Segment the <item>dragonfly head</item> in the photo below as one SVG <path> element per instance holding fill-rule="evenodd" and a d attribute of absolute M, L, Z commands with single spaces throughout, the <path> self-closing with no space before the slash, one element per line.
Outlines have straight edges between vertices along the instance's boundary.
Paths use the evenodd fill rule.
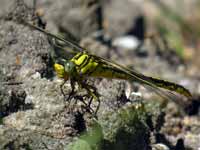
<path fill-rule="evenodd" d="M 64 78 L 66 80 L 71 76 L 74 74 L 76 67 L 75 69 L 75 64 L 69 60 L 67 60 L 63 59 L 58 61 L 54 64 L 54 68 L 58 77 L 60 78 Z"/>

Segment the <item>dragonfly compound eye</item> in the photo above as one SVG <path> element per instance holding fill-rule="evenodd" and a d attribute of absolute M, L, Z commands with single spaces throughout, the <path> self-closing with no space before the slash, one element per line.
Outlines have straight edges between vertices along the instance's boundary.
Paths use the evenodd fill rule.
<path fill-rule="evenodd" d="M 69 74 L 73 74 L 74 73 L 76 68 L 75 69 L 75 64 L 73 62 L 69 61 L 67 62 L 66 62 L 64 66 L 65 72 L 67 72 Z"/>

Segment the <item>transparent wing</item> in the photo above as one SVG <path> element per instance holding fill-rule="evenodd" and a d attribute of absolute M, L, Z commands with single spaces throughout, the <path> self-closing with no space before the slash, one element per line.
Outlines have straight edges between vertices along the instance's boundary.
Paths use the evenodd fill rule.
<path fill-rule="evenodd" d="M 140 76 L 140 73 L 139 73 L 134 70 L 134 71 L 119 64 L 116 64 L 116 63 L 109 60 L 107 60 L 98 56 L 94 55 L 91 55 L 96 58 L 95 59 L 104 63 L 112 66 L 119 69 L 120 70 L 121 70 L 128 75 L 131 76 L 137 81 L 141 84 L 147 89 L 153 91 L 161 97 L 165 99 L 171 100 L 177 103 L 178 100 L 179 102 L 179 97 L 175 94 L 172 92 L 168 90 L 165 90 L 159 87 L 150 81 L 146 80 L 148 79 L 143 77 L 145 77 L 144 75 Z M 160 81 L 162 81 L 161 79 Z M 164 80 L 163 82 L 165 82 Z M 176 92 L 175 90 L 174 92 Z"/>
<path fill-rule="evenodd" d="M 49 32 L 43 29 L 32 24 L 27 22 L 23 22 L 24 24 L 28 26 L 41 32 L 47 35 L 47 36 L 51 36 L 49 37 L 54 38 L 61 41 L 65 43 L 73 48 L 75 48 L 73 49 L 77 52 L 79 52 L 88 51 L 86 50 L 85 49 L 81 47 L 77 44 L 69 40 L 66 40 L 63 38 Z"/>

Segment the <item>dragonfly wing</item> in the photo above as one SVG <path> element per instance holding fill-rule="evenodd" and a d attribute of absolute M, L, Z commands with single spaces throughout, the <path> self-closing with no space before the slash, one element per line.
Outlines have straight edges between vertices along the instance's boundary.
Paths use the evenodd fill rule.
<path fill-rule="evenodd" d="M 165 91 L 167 90 L 162 89 L 162 87 L 159 87 L 149 79 L 155 79 L 150 77 L 150 78 L 143 75 L 142 75 L 134 70 L 134 71 L 121 65 L 116 63 L 109 60 L 107 60 L 98 56 L 94 55 L 91 55 L 97 60 L 101 62 L 112 66 L 122 71 L 126 74 L 130 76 L 136 81 L 137 81 L 142 84 L 145 88 L 153 90 L 153 91 L 161 97 L 165 99 L 169 99 L 174 101 L 176 102 L 178 97 L 174 93 L 170 92 L 174 90 L 168 91 L 170 90 Z M 170 84 L 171 82 L 164 81 L 162 80 L 156 79 L 156 80 L 168 83 Z M 187 97 L 186 95 L 182 94 L 183 95 Z M 176 92 L 175 89 L 174 92 Z M 182 87 L 181 85 L 180 87 Z M 187 92 L 189 92 L 188 90 Z M 180 92 L 179 94 L 181 94 Z"/>
<path fill-rule="evenodd" d="M 79 52 L 88 51 L 86 50 L 77 44 L 69 40 L 70 39 L 65 40 L 65 39 L 61 37 L 51 33 L 43 29 L 32 24 L 27 22 L 24 22 L 22 23 L 30 27 L 43 33 L 50 37 L 63 42 L 67 45 L 71 47 L 73 47 L 76 52 Z"/>

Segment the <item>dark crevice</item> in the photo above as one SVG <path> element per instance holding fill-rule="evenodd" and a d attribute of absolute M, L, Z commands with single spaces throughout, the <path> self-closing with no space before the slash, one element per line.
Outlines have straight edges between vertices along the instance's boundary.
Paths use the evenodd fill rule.
<path fill-rule="evenodd" d="M 79 112 L 76 112 L 75 116 L 75 120 L 74 129 L 77 130 L 78 133 L 81 133 L 86 130 L 85 119 L 84 121 L 83 114 Z"/>
<path fill-rule="evenodd" d="M 10 114 L 18 111 L 23 110 L 33 109 L 33 104 L 29 103 L 25 103 L 26 94 L 25 91 L 11 91 L 11 95 L 9 95 L 11 96 L 5 95 L 1 98 L 0 105 L 0 118 L 2 118 L 9 115 Z M 5 101 L 7 96 L 10 97 L 7 100 L 9 101 L 4 102 L 3 103 L 4 99 Z M 2 104 L 5 103 L 7 104 Z M 2 93 L 1 94 L 2 96 Z"/>
<path fill-rule="evenodd" d="M 42 78 L 52 79 L 54 77 L 54 73 L 53 64 L 54 64 L 52 59 L 49 54 L 44 54 L 40 56 L 42 57 L 41 58 L 43 62 L 46 66 L 45 69 L 40 70 L 38 71 L 41 75 Z"/>
<path fill-rule="evenodd" d="M 186 113 L 191 116 L 194 115 L 199 115 L 200 113 L 200 95 L 196 96 L 194 96 L 192 100 L 190 101 L 192 101 L 191 104 L 186 107 L 185 110 Z"/>

